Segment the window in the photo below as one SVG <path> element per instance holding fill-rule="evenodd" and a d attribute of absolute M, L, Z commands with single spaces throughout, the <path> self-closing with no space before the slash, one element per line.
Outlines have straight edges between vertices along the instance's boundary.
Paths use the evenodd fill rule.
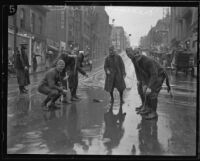
<path fill-rule="evenodd" d="M 20 28 L 25 28 L 25 11 L 22 7 L 22 9 L 20 9 Z"/>
<path fill-rule="evenodd" d="M 31 13 L 31 21 L 30 22 L 31 32 L 35 32 L 35 14 L 33 13 Z"/>
<path fill-rule="evenodd" d="M 42 34 L 42 31 L 43 27 L 42 29 L 43 23 L 43 21 L 41 17 L 39 19 L 39 25 L 38 23 L 39 29 L 39 33 Z"/>

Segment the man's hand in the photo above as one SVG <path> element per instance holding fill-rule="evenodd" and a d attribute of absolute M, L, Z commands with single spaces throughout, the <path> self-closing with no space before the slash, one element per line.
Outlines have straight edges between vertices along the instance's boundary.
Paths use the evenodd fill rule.
<path fill-rule="evenodd" d="M 28 70 L 28 68 L 29 67 L 25 66 L 25 70 Z"/>
<path fill-rule="evenodd" d="M 64 78 L 64 80 L 67 80 L 69 77 L 67 74 Z"/>
<path fill-rule="evenodd" d="M 110 74 L 110 72 L 111 71 L 107 70 L 107 74 Z"/>
<path fill-rule="evenodd" d="M 151 89 L 149 88 L 147 88 L 146 93 L 150 93 L 151 91 Z"/>
<path fill-rule="evenodd" d="M 146 93 L 147 87 L 147 85 L 143 85 L 142 89 L 143 87 L 143 93 Z"/>

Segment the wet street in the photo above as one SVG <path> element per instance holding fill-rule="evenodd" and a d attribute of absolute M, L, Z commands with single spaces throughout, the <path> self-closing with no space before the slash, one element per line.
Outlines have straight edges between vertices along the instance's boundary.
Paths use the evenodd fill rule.
<path fill-rule="evenodd" d="M 178 73 L 178 77 L 172 72 L 170 77 L 173 95 L 172 99 L 165 88 L 165 82 L 158 98 L 158 119 L 150 120 L 144 120 L 141 116 L 136 114 L 135 108 L 141 104 L 136 85 L 136 78 L 133 65 L 123 52 L 122 56 L 126 68 L 127 76 L 125 79 L 127 86 L 124 96 L 125 103 L 122 105 L 123 113 L 127 113 L 120 123 L 116 120 L 119 109 L 119 95 L 115 90 L 115 100 L 112 111 L 109 111 L 110 107 L 109 103 L 110 99 L 109 94 L 103 89 L 105 78 L 103 66 L 98 67 L 89 73 L 89 78 L 83 78 L 79 73 L 80 79 L 78 93 L 81 100 L 70 104 L 63 104 L 59 102 L 61 109 L 46 112 L 41 109 L 40 104 L 45 97 L 37 92 L 37 87 L 38 81 L 42 78 L 42 74 L 38 74 L 31 80 L 32 84 L 29 88 L 29 94 L 23 95 L 19 95 L 18 88 L 11 80 L 8 84 L 7 144 L 7 154 L 69 154 L 124 155 L 183 155 L 190 156 L 196 154 L 196 85 L 196 78 L 186 76 L 182 73 Z"/>

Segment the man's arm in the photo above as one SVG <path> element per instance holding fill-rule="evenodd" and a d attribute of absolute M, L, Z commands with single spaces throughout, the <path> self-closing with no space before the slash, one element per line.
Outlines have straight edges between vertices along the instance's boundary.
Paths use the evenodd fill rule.
<path fill-rule="evenodd" d="M 108 56 L 105 60 L 104 65 L 104 70 L 107 75 L 109 70 L 109 69 Z"/>
<path fill-rule="evenodd" d="M 126 73 L 124 63 L 120 55 L 119 58 L 120 68 L 124 77 L 125 75 L 126 77 Z"/>
<path fill-rule="evenodd" d="M 77 66 L 77 67 L 78 73 L 79 71 L 82 75 L 86 76 L 87 75 L 85 71 L 79 66 Z"/>

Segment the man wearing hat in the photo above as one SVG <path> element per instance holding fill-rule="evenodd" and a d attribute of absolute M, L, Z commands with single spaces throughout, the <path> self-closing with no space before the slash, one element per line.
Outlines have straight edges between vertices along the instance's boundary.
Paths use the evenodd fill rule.
<path fill-rule="evenodd" d="M 113 46 L 112 45 L 109 49 L 109 55 L 106 57 L 104 65 L 104 69 L 106 74 L 105 85 L 104 89 L 108 92 L 110 93 L 111 99 L 111 104 L 113 104 L 114 100 L 113 94 L 114 88 L 117 88 L 118 92 L 119 90 L 120 98 L 120 104 L 122 104 L 124 103 L 123 98 L 123 92 L 126 87 L 124 79 L 126 75 L 124 63 L 121 57 L 122 56 L 117 55 Z"/>
<path fill-rule="evenodd" d="M 28 47 L 28 44 L 24 43 L 22 44 L 21 45 L 21 49 L 22 63 L 24 67 L 25 77 L 25 86 L 30 84 L 29 71 L 29 67 L 30 65 L 29 64 L 27 51 Z M 27 91 L 25 88 L 24 89 Z"/>
<path fill-rule="evenodd" d="M 30 84 L 29 73 L 29 65 L 28 58 L 26 50 L 27 50 L 28 44 L 22 43 L 21 45 L 20 43 L 21 49 L 21 53 L 18 48 L 15 49 L 15 53 L 17 54 L 14 55 L 15 59 L 15 66 L 17 78 L 19 86 L 20 94 L 22 94 L 27 93 L 27 89 L 24 87 Z"/>
<path fill-rule="evenodd" d="M 62 60 L 58 60 L 55 67 L 52 68 L 47 71 L 44 77 L 40 83 L 38 87 L 38 91 L 43 94 L 48 96 L 46 98 L 43 102 L 42 105 L 43 110 L 48 110 L 49 108 L 53 108 L 55 109 L 60 108 L 55 105 L 56 100 L 62 95 L 66 95 L 66 90 L 60 87 L 61 81 L 62 83 L 61 73 L 65 67 L 65 62 Z M 48 107 L 47 104 L 50 100 L 51 102 L 51 103 Z"/>
<path fill-rule="evenodd" d="M 81 66 L 83 59 L 83 55 L 81 54 L 79 54 L 78 48 L 74 48 L 71 53 L 72 56 L 76 55 L 76 58 L 71 61 L 69 67 L 69 79 L 68 77 L 70 91 L 71 93 L 71 101 L 75 101 L 79 100 L 79 97 L 77 96 L 78 80 L 78 72 L 79 72 L 86 77 L 88 77 L 87 73 L 81 68 L 83 66 Z"/>

